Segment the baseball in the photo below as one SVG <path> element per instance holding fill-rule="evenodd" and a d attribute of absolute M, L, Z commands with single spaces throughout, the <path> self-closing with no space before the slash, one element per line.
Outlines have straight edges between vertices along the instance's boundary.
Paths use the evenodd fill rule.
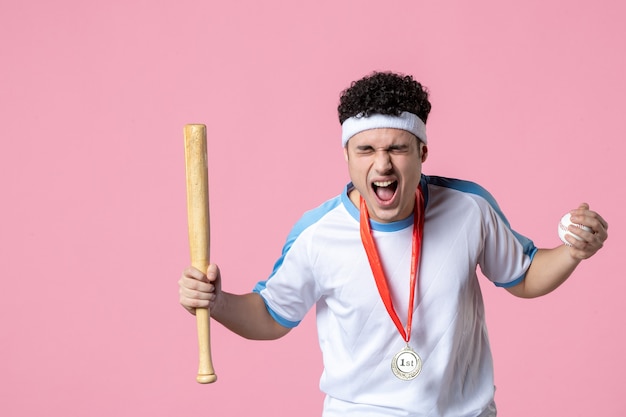
<path fill-rule="evenodd" d="M 561 219 L 558 226 L 558 232 L 560 240 L 566 245 L 571 246 L 571 244 L 565 239 L 565 235 L 569 235 L 568 234 L 578 240 L 582 240 L 582 239 L 568 231 L 568 226 L 573 225 L 582 229 L 589 232 L 593 231 L 588 227 L 580 224 L 575 224 L 571 222 L 570 217 L 570 213 L 566 213 Z"/>

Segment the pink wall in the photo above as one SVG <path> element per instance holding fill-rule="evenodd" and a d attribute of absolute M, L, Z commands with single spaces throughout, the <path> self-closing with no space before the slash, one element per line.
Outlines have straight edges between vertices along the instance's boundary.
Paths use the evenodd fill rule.
<path fill-rule="evenodd" d="M 338 94 L 350 81 L 377 69 L 412 73 L 431 89 L 434 108 L 429 123 L 430 153 L 425 172 L 476 180 L 494 193 L 515 228 L 545 247 L 559 244 L 555 227 L 561 215 L 585 200 L 611 222 L 611 237 L 603 251 L 582 265 L 565 287 L 542 299 L 524 302 L 486 283 L 485 295 L 496 365 L 497 401 L 502 416 L 626 416 L 624 310 L 624 202 L 623 170 L 626 81 L 626 7 L 619 0 L 502 2 L 498 1 L 230 1 L 25 1 L 0 3 L 0 191 L 0 272 L 5 283 L 0 294 L 0 416 L 182 416 L 199 415 L 320 416 L 322 396 L 317 386 L 321 366 L 312 313 L 288 338 L 275 342 L 248 342 L 213 324 L 213 355 L 219 381 L 207 387 L 196 383 L 195 323 L 178 304 L 176 280 L 188 262 L 182 132 L 185 123 L 207 123 L 209 136 L 213 260 L 221 264 L 228 291 L 245 292 L 268 274 L 288 231 L 301 212 L 338 193 L 347 179 L 335 113 Z"/>

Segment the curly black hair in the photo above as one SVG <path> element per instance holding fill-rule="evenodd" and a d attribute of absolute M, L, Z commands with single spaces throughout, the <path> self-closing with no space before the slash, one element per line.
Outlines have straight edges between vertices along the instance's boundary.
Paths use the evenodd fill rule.
<path fill-rule="evenodd" d="M 400 115 L 404 110 L 417 115 L 425 124 L 431 107 L 428 97 L 428 91 L 410 75 L 405 75 L 389 72 L 373 72 L 372 74 L 353 82 L 350 87 L 341 92 L 338 114 L 340 123 L 351 117 L 361 114 L 366 117 L 372 114 Z"/>

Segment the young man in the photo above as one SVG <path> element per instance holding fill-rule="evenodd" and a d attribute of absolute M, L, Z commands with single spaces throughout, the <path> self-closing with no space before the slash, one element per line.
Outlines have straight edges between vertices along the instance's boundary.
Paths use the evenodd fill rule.
<path fill-rule="evenodd" d="M 181 304 L 192 313 L 196 307 L 211 308 L 211 317 L 238 334 L 249 339 L 274 339 L 286 335 L 314 305 L 324 366 L 320 387 L 326 394 L 323 416 L 495 416 L 493 366 L 485 325 L 484 308 L 476 272 L 478 265 L 488 279 L 519 297 L 536 297 L 549 293 L 566 280 L 580 262 L 599 251 L 607 237 L 607 222 L 584 203 L 572 212 L 572 222 L 589 226 L 591 232 L 571 227 L 570 245 L 550 249 L 537 249 L 531 241 L 513 231 L 492 196 L 475 183 L 421 174 L 429 152 L 425 125 L 430 109 L 427 92 L 412 77 L 389 73 L 375 73 L 355 82 L 342 93 L 338 110 L 342 129 L 342 142 L 351 180 L 340 195 L 304 214 L 292 230 L 270 277 L 258 283 L 251 294 L 237 295 L 222 291 L 219 268 L 212 264 L 206 273 L 188 267 L 179 281 Z"/>

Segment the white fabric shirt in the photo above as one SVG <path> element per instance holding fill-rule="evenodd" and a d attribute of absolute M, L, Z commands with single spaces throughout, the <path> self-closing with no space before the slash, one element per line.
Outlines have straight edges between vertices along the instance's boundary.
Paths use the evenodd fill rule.
<path fill-rule="evenodd" d="M 537 249 L 531 241 L 512 231 L 493 198 L 482 188 L 474 183 L 438 177 L 422 176 L 422 185 L 426 202 L 424 233 L 416 294 L 410 345 L 420 356 L 423 362 L 422 372 L 412 381 L 399 380 L 391 371 L 391 360 L 406 344 L 387 312 L 378 291 L 360 238 L 358 210 L 348 198 L 349 184 L 343 193 L 304 215 L 294 227 L 270 277 L 256 286 L 273 317 L 284 326 L 295 327 L 312 307 L 316 306 L 318 332 L 324 367 L 319 387 L 327 394 L 324 406 L 324 417 L 352 415 L 367 416 L 495 416 L 493 366 L 485 322 L 483 302 L 476 271 L 478 265 L 486 277 L 499 286 L 513 286 L 522 280 Z M 375 241 L 380 254 L 396 311 L 403 325 L 407 323 L 413 216 L 402 221 L 390 223 L 371 222 Z"/>

